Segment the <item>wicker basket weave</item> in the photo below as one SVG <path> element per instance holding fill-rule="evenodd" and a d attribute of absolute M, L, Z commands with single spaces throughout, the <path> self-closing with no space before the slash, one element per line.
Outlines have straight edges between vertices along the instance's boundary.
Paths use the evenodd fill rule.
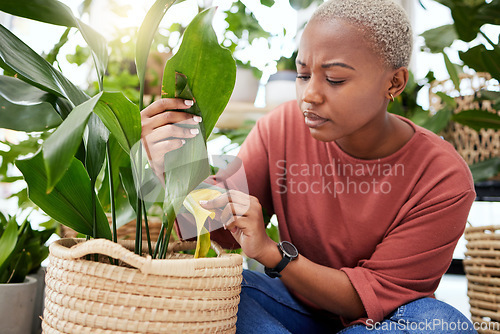
<path fill-rule="evenodd" d="M 479 333 L 483 334 L 500 333 L 500 226 L 467 227 L 465 231 L 465 237 L 467 241 L 467 250 L 465 254 L 464 267 L 468 282 L 468 295 L 471 308 L 471 317 L 473 322 L 483 323 L 482 328 L 488 328 L 487 330 L 483 329 L 478 329 Z"/>
<path fill-rule="evenodd" d="M 234 333 L 242 278 L 242 257 L 237 254 L 227 254 L 214 242 L 211 247 L 218 253 L 218 257 L 212 258 L 194 259 L 189 255 L 176 252 L 195 248 L 195 242 L 174 242 L 169 247 L 170 258 L 163 260 L 153 260 L 149 257 L 143 257 L 132 253 L 133 241 L 122 241 L 118 244 L 102 239 L 86 241 L 82 239 L 61 239 L 50 245 L 49 265 L 46 276 L 46 291 L 45 308 L 42 325 L 43 332 L 47 334 L 58 333 L 137 333 Z M 88 261 L 82 257 L 89 254 L 100 254 L 103 262 Z M 118 259 L 123 265 L 117 266 L 105 263 L 109 257 Z"/>
<path fill-rule="evenodd" d="M 486 160 L 491 158 L 500 156 L 500 131 L 491 129 L 481 129 L 479 132 L 468 127 L 455 122 L 451 122 L 448 126 L 442 133 L 443 137 L 454 146 L 457 151 L 469 165 Z M 500 111 L 494 110 L 491 101 L 474 101 L 481 89 L 490 89 L 498 85 L 491 77 L 488 73 L 478 73 L 474 75 L 460 74 L 460 93 L 456 90 L 451 80 L 440 81 L 432 83 L 430 94 L 430 103 L 431 111 L 435 112 L 441 109 L 441 99 L 436 94 L 436 92 L 443 92 L 454 97 L 458 107 L 453 111 L 457 113 L 464 110 L 480 109 L 499 114 L 500 116 Z"/>

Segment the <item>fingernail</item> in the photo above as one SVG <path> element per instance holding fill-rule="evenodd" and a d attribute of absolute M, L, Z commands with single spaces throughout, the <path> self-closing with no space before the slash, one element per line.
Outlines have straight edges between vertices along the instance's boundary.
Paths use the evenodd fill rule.
<path fill-rule="evenodd" d="M 198 202 L 200 203 L 198 204 L 203 205 L 205 205 L 209 202 L 205 200 L 202 200 Z"/>
<path fill-rule="evenodd" d="M 223 224 L 223 229 L 226 230 L 227 230 L 227 228 L 225 224 Z"/>
<path fill-rule="evenodd" d="M 199 116 L 194 116 L 193 119 L 195 122 L 200 123 L 202 120 L 203 119 Z"/>
<path fill-rule="evenodd" d="M 184 139 L 181 139 L 181 143 L 183 146 L 186 142 Z"/>
<path fill-rule="evenodd" d="M 187 106 L 192 106 L 194 103 L 194 101 L 192 100 L 184 100 L 184 104 Z"/>
<path fill-rule="evenodd" d="M 190 133 L 194 135 L 199 133 L 199 130 L 197 129 L 190 129 Z"/>

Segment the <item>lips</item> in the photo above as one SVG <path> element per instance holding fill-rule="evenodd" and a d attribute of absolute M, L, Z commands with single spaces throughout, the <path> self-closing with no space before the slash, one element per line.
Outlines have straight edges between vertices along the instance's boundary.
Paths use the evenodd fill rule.
<path fill-rule="evenodd" d="M 305 118 L 305 123 L 308 127 L 312 128 L 316 128 L 320 126 L 329 121 L 328 119 L 324 118 L 313 112 L 306 109 L 303 113 Z"/>

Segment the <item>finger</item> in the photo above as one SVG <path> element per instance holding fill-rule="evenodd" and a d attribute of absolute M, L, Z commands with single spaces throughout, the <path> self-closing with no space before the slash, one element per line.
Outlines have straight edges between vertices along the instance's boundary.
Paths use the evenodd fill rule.
<path fill-rule="evenodd" d="M 208 201 L 200 201 L 201 206 L 207 209 L 212 209 L 225 207 L 229 202 L 243 204 L 248 206 L 250 202 L 250 195 L 234 190 L 229 190 L 218 197 L 212 200 Z"/>
<path fill-rule="evenodd" d="M 238 203 L 228 203 L 224 209 L 221 215 L 221 221 L 224 226 L 225 226 L 231 223 L 236 219 L 240 217 L 244 217 L 245 215 L 248 211 L 249 207 Z"/>
<path fill-rule="evenodd" d="M 157 100 L 143 110 L 141 112 L 141 116 L 150 117 L 163 112 L 167 110 L 186 109 L 190 108 L 194 103 L 192 100 L 188 100 L 176 98 L 165 98 Z"/>
<path fill-rule="evenodd" d="M 164 170 L 164 160 L 165 154 L 169 152 L 180 148 L 185 144 L 185 140 L 181 139 L 173 139 L 160 142 L 150 146 L 151 158 L 151 162 L 154 168 Z"/>
<path fill-rule="evenodd" d="M 183 124 L 196 125 L 201 122 L 202 118 L 199 116 L 193 115 L 185 112 L 175 111 L 166 111 L 156 115 L 145 121 L 151 126 L 149 127 L 155 128 L 160 127 L 167 124 Z"/>
<path fill-rule="evenodd" d="M 155 143 L 164 141 L 175 138 L 179 139 L 183 139 L 192 138 L 199 134 L 200 132 L 199 128 L 185 128 L 173 125 L 166 125 L 153 131 L 145 137 L 146 142 L 150 145 Z"/>

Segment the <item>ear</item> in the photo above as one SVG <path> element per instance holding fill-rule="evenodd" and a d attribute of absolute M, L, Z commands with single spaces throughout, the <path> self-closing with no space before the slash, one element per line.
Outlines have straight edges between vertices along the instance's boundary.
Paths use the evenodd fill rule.
<path fill-rule="evenodd" d="M 401 94 L 405 88 L 408 81 L 409 75 L 408 69 L 405 67 L 401 67 L 397 69 L 392 71 L 389 88 L 386 94 L 388 99 L 392 100 L 391 93 L 393 97 L 395 97 Z"/>

